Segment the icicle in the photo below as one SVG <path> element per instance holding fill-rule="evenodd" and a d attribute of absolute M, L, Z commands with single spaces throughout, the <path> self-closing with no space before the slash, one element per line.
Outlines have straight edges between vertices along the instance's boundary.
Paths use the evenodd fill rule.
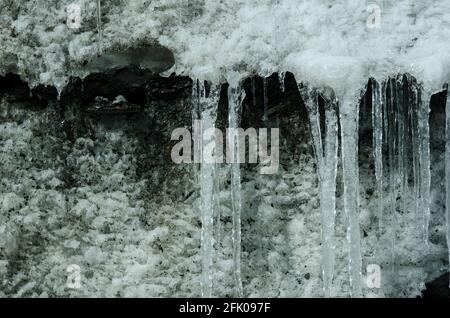
<path fill-rule="evenodd" d="M 383 119 L 383 135 L 385 136 L 385 140 L 386 139 L 388 135 L 388 130 L 387 132 L 388 127 L 387 114 L 388 114 L 387 107 L 388 104 L 387 95 L 388 81 L 384 81 L 382 85 L 382 103 L 383 111 L 382 109 Z"/>
<path fill-rule="evenodd" d="M 344 209 L 348 218 L 348 226 L 347 235 L 349 242 L 349 265 L 351 293 L 352 297 L 361 297 L 362 293 L 361 278 L 361 255 L 360 238 L 359 215 L 359 178 L 358 155 L 358 102 L 355 98 L 348 96 L 344 96 L 340 100 L 340 117 L 343 176 L 344 190 Z"/>
<path fill-rule="evenodd" d="M 102 30 L 101 11 L 101 0 L 97 0 L 97 24 L 98 42 L 98 54 L 101 55 L 102 53 Z"/>
<path fill-rule="evenodd" d="M 404 113 L 403 112 L 403 94 L 402 83 L 400 78 L 396 78 L 394 83 L 394 87 L 396 91 L 396 103 L 397 139 L 397 166 L 398 168 L 397 183 L 399 187 L 401 195 L 403 196 L 403 186 L 404 172 L 403 168 L 404 150 L 403 146 L 404 138 L 404 134 L 403 123 L 404 125 L 403 117 Z"/>
<path fill-rule="evenodd" d="M 404 78 L 401 74 L 396 80 L 397 98 L 398 126 L 398 167 L 399 175 L 398 177 L 399 189 L 401 196 L 401 211 L 406 214 L 407 210 L 407 194 L 408 174 L 407 149 L 406 145 L 408 137 L 407 130 L 408 121 L 407 118 L 407 105 L 406 101 L 408 97 L 405 93 L 404 88 Z"/>
<path fill-rule="evenodd" d="M 201 279 L 202 297 L 206 298 L 210 298 L 212 294 L 212 269 L 214 240 L 213 237 L 213 225 L 215 201 L 215 188 L 216 164 L 205 161 L 205 153 L 200 153 L 201 159 L 199 178 L 200 188 L 200 210 L 202 226 L 201 235 L 201 248 L 202 270 Z M 197 81 L 196 90 L 194 87 L 194 108 L 197 108 L 201 113 L 201 123 L 200 127 L 196 127 L 201 133 L 200 144 L 199 148 L 204 150 L 206 146 L 215 143 L 215 134 L 204 133 L 210 128 L 214 128 L 217 117 L 217 112 L 219 97 L 219 86 L 211 86 L 208 90 L 205 83 Z M 197 101 L 197 105 L 195 105 L 195 97 L 198 97 Z"/>
<path fill-rule="evenodd" d="M 448 84 L 447 85 L 447 92 L 446 111 L 445 109 L 446 115 L 446 135 L 445 158 L 445 165 L 446 199 L 446 218 L 447 232 L 446 232 L 448 252 L 449 256 L 449 265 L 450 263 L 450 94 Z M 450 281 L 449 284 L 450 287 Z"/>
<path fill-rule="evenodd" d="M 55 84 L 55 85 L 57 92 L 57 102 L 59 103 L 61 101 L 61 97 L 63 89 L 64 89 L 65 83 L 61 83 L 62 82 Z"/>
<path fill-rule="evenodd" d="M 430 160 L 430 147 L 429 143 L 430 139 L 429 132 L 429 105 L 431 94 L 428 92 L 421 92 L 420 92 L 419 103 L 419 128 L 420 142 L 421 144 L 419 149 L 420 153 L 420 169 L 421 173 L 420 185 L 421 211 L 423 211 L 423 239 L 426 245 L 428 243 L 428 231 L 430 216 L 430 189 L 431 183 Z"/>
<path fill-rule="evenodd" d="M 201 120 L 200 105 L 200 85 L 198 80 L 194 80 L 192 86 L 192 123 L 193 127 L 196 121 Z M 195 136 L 194 132 L 192 143 L 193 142 L 194 148 L 193 146 L 194 152 L 194 175 L 195 185 L 198 186 L 200 185 L 199 174 L 200 166 L 198 161 L 201 156 L 201 146 L 197 143 L 199 143 L 199 136 Z"/>
<path fill-rule="evenodd" d="M 410 78 L 408 82 L 409 94 L 410 94 L 409 101 L 410 106 L 409 107 L 410 126 L 411 132 L 411 150 L 412 160 L 413 168 L 412 166 L 413 182 L 414 204 L 414 212 L 417 219 L 419 219 L 419 193 L 420 185 L 419 181 L 420 177 L 419 156 L 419 147 L 418 124 L 418 93 L 416 85 L 413 84 Z"/>
<path fill-rule="evenodd" d="M 217 166 L 215 170 L 214 183 L 214 199 L 213 197 L 214 203 L 214 233 L 215 233 L 214 237 L 215 247 L 217 251 L 220 247 L 221 241 L 221 218 L 220 197 L 220 179 L 219 170 Z"/>
<path fill-rule="evenodd" d="M 240 256 L 241 252 L 241 210 L 242 206 L 241 201 L 241 182 L 239 158 L 239 141 L 237 137 L 230 134 L 228 137 L 232 149 L 228 149 L 231 151 L 231 194 L 233 217 L 232 239 L 233 243 L 233 260 L 234 278 L 238 298 L 243 296 L 243 290 L 241 276 Z M 240 119 L 242 102 L 245 96 L 245 92 L 240 86 L 234 87 L 231 84 L 228 89 L 228 101 L 229 105 L 228 110 L 228 122 L 230 128 L 238 128 L 240 125 Z"/>
<path fill-rule="evenodd" d="M 268 78 L 264 77 L 263 80 L 263 95 L 264 111 L 263 120 L 266 124 L 268 120 Z"/>
<path fill-rule="evenodd" d="M 319 181 L 322 236 L 322 264 L 323 286 L 325 297 L 331 297 L 331 289 L 334 271 L 335 247 L 335 241 L 336 189 L 337 159 L 338 141 L 338 129 L 336 108 L 338 103 L 330 89 L 324 92 L 325 106 L 325 139 L 323 144 L 321 131 L 317 92 L 298 87 L 307 108 L 313 144 L 314 152 L 317 164 L 317 172 Z"/>
<path fill-rule="evenodd" d="M 278 72 L 279 80 L 280 88 L 281 92 L 285 93 L 285 79 L 286 73 L 284 72 L 280 72 L 279 74 Z"/>
<path fill-rule="evenodd" d="M 253 107 L 256 108 L 256 79 L 254 75 L 251 79 L 252 91 L 252 97 Z"/>
<path fill-rule="evenodd" d="M 386 97 L 387 104 L 386 107 L 386 111 L 387 133 L 386 138 L 388 154 L 389 176 L 389 196 L 388 196 L 390 219 L 390 232 L 389 230 L 390 238 L 391 269 L 392 281 L 396 279 L 395 275 L 396 269 L 395 263 L 396 255 L 397 216 L 396 207 L 397 188 L 396 185 L 396 177 L 398 172 L 396 159 L 398 138 L 397 123 L 398 123 L 396 97 L 396 82 L 394 78 L 389 78 L 386 87 L 389 88 L 389 98 Z"/>
<path fill-rule="evenodd" d="M 396 200 L 397 196 L 397 176 L 399 172 L 396 159 L 398 158 L 398 112 L 396 83 L 395 78 L 391 78 L 389 82 L 390 90 L 390 107 L 391 117 L 390 115 L 391 124 L 389 128 L 390 140 L 389 164 L 391 169 L 390 178 L 390 196 L 391 218 L 391 258 L 392 272 L 396 274 L 396 250 L 397 222 Z"/>
<path fill-rule="evenodd" d="M 377 196 L 377 214 L 379 227 L 378 229 L 379 237 L 381 236 L 383 229 L 383 181 L 383 153 L 382 149 L 383 143 L 383 106 L 381 97 L 382 95 L 381 86 L 374 80 L 372 80 L 372 115 L 373 137 L 373 154 L 375 165 L 376 190 Z"/>

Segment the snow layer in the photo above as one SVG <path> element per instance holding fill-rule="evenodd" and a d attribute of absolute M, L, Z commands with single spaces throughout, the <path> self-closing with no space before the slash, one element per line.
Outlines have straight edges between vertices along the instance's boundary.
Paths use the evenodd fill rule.
<path fill-rule="evenodd" d="M 299 1 L 295 0 L 231 0 L 227 1 L 181 0 L 115 0 L 102 3 L 102 46 L 105 51 L 148 45 L 160 44 L 170 49 L 175 55 L 175 65 L 172 72 L 215 81 L 225 81 L 229 73 L 236 72 L 242 76 L 255 73 L 267 75 L 277 71 L 292 71 L 300 82 L 308 82 L 317 87 L 330 86 L 341 97 L 347 89 L 356 90 L 363 87 L 367 78 L 374 77 L 382 80 L 390 74 L 410 73 L 424 83 L 426 88 L 436 90 L 450 78 L 450 2 L 434 0 L 415 1 L 407 0 L 392 1 L 384 0 Z M 62 86 L 69 75 L 85 73 L 80 66 L 97 54 L 96 1 L 76 0 L 17 1 L 1 0 L 0 5 L 0 73 L 17 68 L 21 75 L 34 83 L 52 83 Z M 81 27 L 73 30 L 67 26 L 67 7 L 72 3 L 81 7 Z M 373 4 L 377 4 L 381 11 L 373 10 Z"/>

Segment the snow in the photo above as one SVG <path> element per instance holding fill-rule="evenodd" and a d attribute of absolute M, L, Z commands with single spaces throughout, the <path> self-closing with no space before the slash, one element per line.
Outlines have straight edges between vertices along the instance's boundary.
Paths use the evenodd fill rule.
<path fill-rule="evenodd" d="M 213 1 L 193 0 L 188 3 L 168 0 L 148 1 L 141 0 L 124 2 L 101 3 L 102 13 L 109 18 L 96 23 L 96 2 L 78 0 L 81 9 L 82 21 L 80 29 L 72 29 L 62 24 L 66 15 L 65 8 L 74 1 L 49 0 L 44 2 L 35 0 L 18 3 L 20 10 L 4 7 L 2 17 L 2 45 L 0 51 L 1 60 L 12 60 L 3 58 L 10 55 L 17 56 L 19 73 L 33 83 L 39 82 L 42 74 L 48 74 L 41 79 L 47 83 L 63 83 L 68 76 L 80 73 L 79 66 L 83 60 L 91 60 L 97 53 L 95 34 L 102 35 L 103 50 L 107 52 L 122 47 L 137 47 L 144 43 L 159 43 L 174 52 L 176 64 L 171 71 L 215 82 L 226 81 L 228 73 L 237 72 L 242 77 L 257 73 L 263 76 L 275 72 L 291 71 L 298 80 L 307 83 L 312 87 L 332 87 L 340 97 L 348 89 L 359 90 L 368 78 L 373 77 L 381 81 L 391 74 L 410 73 L 424 83 L 426 89 L 437 90 L 448 80 L 450 73 L 449 44 L 446 40 L 450 31 L 450 3 L 433 0 L 429 0 L 413 3 L 408 0 L 394 1 L 373 1 L 381 7 L 379 27 L 373 28 L 369 26 L 371 15 L 367 1 L 308 1 L 282 0 L 275 3 L 270 0 L 251 0 Z M 0 70 L 6 71 L 6 62 L 2 62 Z M 42 56 L 49 62 L 37 63 Z M 9 36 L 12 32 L 19 33 L 18 37 Z"/>

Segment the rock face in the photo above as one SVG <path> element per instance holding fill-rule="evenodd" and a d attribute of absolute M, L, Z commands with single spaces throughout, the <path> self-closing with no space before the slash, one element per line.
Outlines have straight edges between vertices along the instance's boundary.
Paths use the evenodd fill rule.
<path fill-rule="evenodd" d="M 27 83 L 21 80 L 20 75 L 9 73 L 4 76 L 0 76 L 0 91 L 2 95 L 7 94 L 11 97 L 18 101 L 23 100 L 30 100 L 30 89 Z"/>
<path fill-rule="evenodd" d="M 445 298 L 449 298 L 450 296 L 449 281 L 449 273 L 446 273 L 432 281 L 425 284 L 426 285 L 426 289 L 422 292 L 422 297 L 425 298 L 440 299 Z"/>
<path fill-rule="evenodd" d="M 6 95 L 13 100 L 20 102 L 21 101 L 28 101 L 41 106 L 45 106 L 51 103 L 55 103 L 57 99 L 57 91 L 55 87 L 43 85 L 39 85 L 31 89 L 27 83 L 21 79 L 19 75 L 11 73 L 9 73 L 4 76 L 0 76 L 0 94 Z"/>
<path fill-rule="evenodd" d="M 87 63 L 87 64 L 84 68 L 91 73 L 99 73 L 107 71 L 105 70 L 120 69 L 127 67 L 131 67 L 144 70 L 157 74 L 164 72 L 171 68 L 174 64 L 174 57 L 172 52 L 166 48 L 157 45 L 153 46 L 133 48 L 129 48 L 124 50 L 108 52 L 102 55 L 96 57 Z"/>

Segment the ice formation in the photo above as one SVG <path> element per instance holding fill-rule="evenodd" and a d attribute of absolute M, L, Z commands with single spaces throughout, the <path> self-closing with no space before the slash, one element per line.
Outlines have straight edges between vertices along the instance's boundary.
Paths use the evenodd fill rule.
<path fill-rule="evenodd" d="M 446 197 L 446 232 L 447 244 L 449 252 L 449 265 L 450 263 L 450 95 L 447 91 L 446 115 L 446 134 L 445 159 L 446 165 L 445 163 Z"/>
<path fill-rule="evenodd" d="M 235 282 L 236 296 L 241 297 L 243 296 L 241 273 L 241 211 L 242 207 L 241 190 L 241 185 L 240 164 L 238 158 L 240 151 L 239 147 L 240 147 L 238 138 L 231 133 L 228 137 L 230 141 L 231 173 L 231 201 L 233 214 L 232 215 L 232 221 L 233 225 L 232 230 L 233 252 L 233 273 Z M 239 86 L 238 87 L 230 85 L 228 89 L 228 101 L 229 105 L 228 110 L 228 126 L 231 128 L 236 128 L 240 127 L 240 118 L 242 110 L 242 102 L 245 96 L 245 94 Z"/>
<path fill-rule="evenodd" d="M 97 17 L 97 21 L 98 45 L 98 54 L 101 55 L 102 51 L 102 39 L 103 41 L 102 32 L 102 19 L 101 4 L 101 0 L 97 0 L 97 6 L 96 11 Z"/>
<path fill-rule="evenodd" d="M 342 147 L 341 145 L 343 175 L 344 191 L 344 209 L 348 219 L 348 224 L 349 256 L 349 267 L 350 275 L 351 295 L 355 297 L 361 297 L 362 290 L 362 275 L 360 235 L 359 216 L 359 184 L 358 151 L 358 105 L 356 96 L 343 96 L 340 100 L 340 109 L 341 139 Z"/>
<path fill-rule="evenodd" d="M 398 272 L 398 241 L 401 223 L 411 224 L 421 232 L 421 242 L 429 245 L 432 197 L 429 107 L 432 94 L 450 80 L 450 43 L 449 39 L 450 2 L 428 0 L 414 3 L 408 0 L 373 2 L 382 8 L 381 21 L 373 20 L 366 1 L 343 0 L 339 1 L 253 0 L 214 1 L 194 0 L 188 1 L 160 0 L 115 1 L 110 3 L 79 1 L 85 24 L 77 31 L 63 24 L 65 8 L 74 1 L 32 1 L 6 2 L 0 3 L 0 75 L 14 70 L 33 86 L 40 84 L 53 85 L 58 89 L 58 95 L 71 76 L 85 77 L 90 71 L 82 66 L 104 52 L 113 52 L 144 45 L 165 47 L 173 53 L 175 61 L 173 67 L 162 75 L 185 75 L 202 81 L 194 81 L 193 119 L 203 119 L 201 144 L 214 144 L 214 136 L 202 133 L 217 122 L 220 85 L 228 81 L 229 127 L 238 127 L 243 93 L 241 82 L 248 76 L 263 75 L 263 117 L 266 124 L 269 119 L 268 76 L 278 71 L 281 91 L 285 91 L 285 70 L 290 71 L 303 86 L 300 90 L 307 107 L 319 182 L 322 237 L 322 277 L 325 296 L 332 296 L 336 248 L 335 231 L 337 176 L 339 158 L 342 165 L 343 207 L 348 243 L 348 277 L 350 294 L 355 297 L 366 295 L 363 284 L 363 260 L 361 232 L 360 182 L 358 160 L 359 98 L 367 80 L 371 77 L 372 93 L 373 156 L 376 185 L 376 203 L 373 209 L 378 222 L 377 241 L 390 249 L 388 262 L 379 252 L 379 261 L 391 265 L 393 278 Z M 220 238 L 220 209 L 217 165 L 203 161 L 197 169 L 200 200 L 198 209 L 201 221 L 201 294 L 205 297 L 213 296 L 213 262 Z M 242 207 L 240 165 L 231 163 L 232 250 L 234 286 L 237 296 L 244 296 L 241 274 L 241 217 Z M 446 111 L 446 186 L 447 240 L 450 244 L 449 116 Z M 10 229 L 0 228 L 6 238 L 3 249 L 7 255 L 14 254 L 17 229 L 11 225 Z M 19 199 L 8 197 L 3 205 L 20 205 Z M 252 101 L 256 108 L 256 84 L 252 78 Z M 319 94 L 324 102 L 324 118 L 319 113 Z M 86 255 L 96 263 L 96 249 Z M 82 210 L 90 210 L 90 203 L 85 202 Z M 402 220 L 409 217 L 412 210 L 414 215 L 411 222 Z M 195 153 L 197 157 L 203 158 L 204 153 Z M 102 12 L 109 18 L 102 21 Z M 338 159 L 338 139 L 341 151 Z M 77 244 L 69 241 L 68 248 Z M 276 213 L 267 208 L 267 214 Z"/>
<path fill-rule="evenodd" d="M 320 116 L 317 91 L 300 88 L 302 96 L 305 101 L 308 112 L 314 148 L 318 177 L 320 185 L 320 203 L 322 230 L 322 263 L 323 285 L 325 297 L 330 297 L 334 270 L 335 228 L 336 200 L 336 186 L 337 164 L 338 140 L 337 100 L 329 89 L 323 94 L 325 99 L 325 127 L 320 126 Z M 322 129 L 324 132 L 324 140 L 322 140 Z"/>
<path fill-rule="evenodd" d="M 263 120 L 267 122 L 268 118 L 268 79 L 269 78 L 265 77 L 263 79 L 263 99 L 264 111 Z"/>
<path fill-rule="evenodd" d="M 202 159 L 200 165 L 199 177 L 200 193 L 200 205 L 199 209 L 202 224 L 201 241 L 202 273 L 201 281 L 202 289 L 202 296 L 208 298 L 212 296 L 212 271 L 214 251 L 214 230 L 213 226 L 214 222 L 215 194 L 215 190 L 216 164 L 211 160 L 211 156 L 214 156 L 214 150 L 216 141 L 213 128 L 214 129 L 217 118 L 217 113 L 219 90 L 218 86 L 207 87 L 204 81 L 196 81 L 197 85 L 194 85 L 194 97 L 193 102 L 198 104 L 193 107 L 200 111 L 201 125 L 198 127 L 199 135 L 193 137 L 202 145 L 198 148 L 200 153 L 196 154 Z M 205 149 L 212 149 L 211 154 L 206 153 Z"/>
<path fill-rule="evenodd" d="M 421 191 L 421 209 L 423 212 L 423 239 L 426 245 L 428 244 L 429 236 L 430 206 L 430 186 L 431 182 L 430 159 L 430 143 L 429 120 L 431 93 L 425 90 L 420 92 L 419 107 L 419 126 L 418 131 L 421 143 L 419 147 L 420 154 L 420 158 L 419 162 L 420 166 L 421 183 L 420 187 Z M 403 143 L 400 150 L 403 151 Z"/>
<path fill-rule="evenodd" d="M 372 116 L 373 138 L 373 156 L 375 169 L 377 204 L 377 210 L 376 214 L 378 218 L 378 236 L 380 236 L 383 230 L 383 214 L 384 209 L 383 204 L 383 194 L 384 190 L 383 185 L 383 115 L 382 92 L 382 88 L 380 84 L 374 80 L 372 80 Z"/>

